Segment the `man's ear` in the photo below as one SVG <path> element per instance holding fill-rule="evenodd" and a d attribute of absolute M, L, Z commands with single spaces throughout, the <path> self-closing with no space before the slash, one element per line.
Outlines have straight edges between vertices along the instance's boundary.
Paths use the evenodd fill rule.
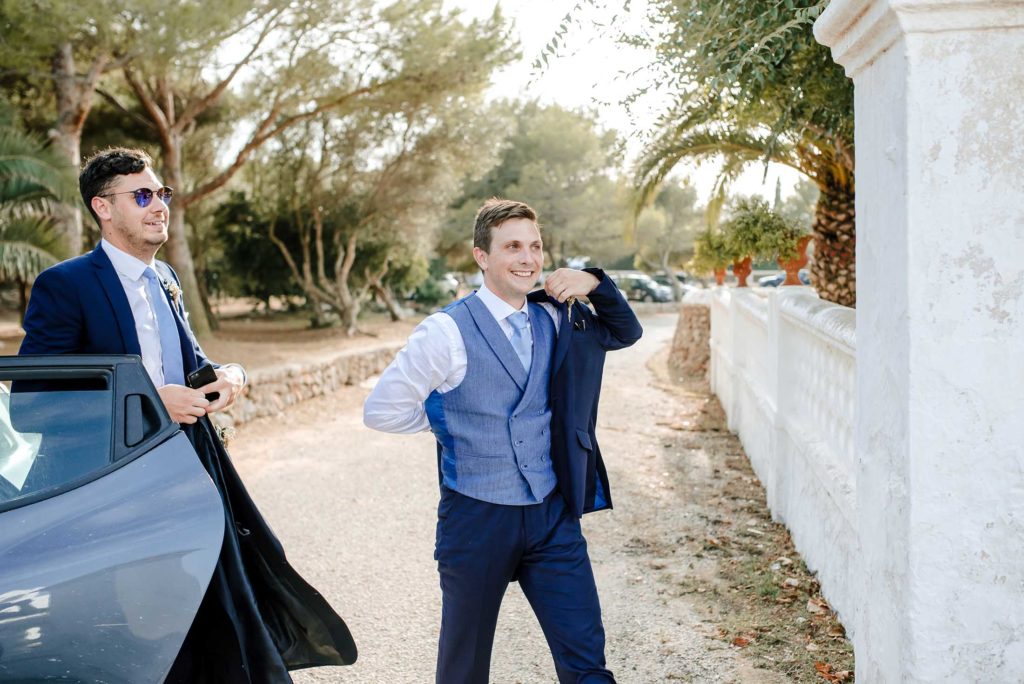
<path fill-rule="evenodd" d="M 111 205 L 105 199 L 95 195 L 91 200 L 90 204 L 92 209 L 101 220 L 111 220 Z"/>
<path fill-rule="evenodd" d="M 473 255 L 476 262 L 482 271 L 486 271 L 488 263 L 488 253 L 477 247 L 473 247 Z"/>

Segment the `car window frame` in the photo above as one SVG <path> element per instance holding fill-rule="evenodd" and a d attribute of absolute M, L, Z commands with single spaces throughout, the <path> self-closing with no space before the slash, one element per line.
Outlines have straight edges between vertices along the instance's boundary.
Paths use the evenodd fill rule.
<path fill-rule="evenodd" d="M 142 456 L 177 434 L 182 428 L 171 420 L 142 364 L 140 355 L 58 355 L 54 356 L 0 356 L 0 379 L 13 381 L 20 380 L 71 379 L 106 377 L 110 386 L 111 416 L 110 442 L 108 446 L 108 463 L 79 477 L 0 504 L 0 514 L 60 495 L 86 485 L 104 477 Z M 155 410 L 158 425 L 152 433 L 130 448 L 123 444 L 127 426 L 127 401 L 129 396 L 140 394 L 148 397 Z"/>

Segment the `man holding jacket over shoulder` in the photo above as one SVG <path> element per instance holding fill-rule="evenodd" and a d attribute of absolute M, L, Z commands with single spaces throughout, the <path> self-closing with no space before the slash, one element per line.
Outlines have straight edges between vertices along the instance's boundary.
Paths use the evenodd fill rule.
<path fill-rule="evenodd" d="M 492 198 L 479 209 L 474 226 L 474 256 L 485 277 L 481 289 L 424 320 L 380 379 L 364 406 L 364 423 L 371 428 L 400 434 L 432 430 L 437 441 L 441 486 L 435 554 L 441 579 L 443 609 L 436 678 L 439 684 L 476 684 L 488 681 L 492 644 L 501 601 L 509 582 L 518 581 L 538 618 L 549 644 L 560 683 L 589 684 L 615 682 L 605 665 L 604 634 L 597 591 L 579 519 L 583 513 L 612 507 L 607 478 L 594 432 L 605 351 L 631 346 L 642 334 L 640 324 L 613 282 L 599 269 L 558 269 L 546 279 L 543 291 L 531 292 L 541 273 L 544 251 L 535 211 L 522 202 Z M 598 313 L 575 301 L 577 297 L 587 297 Z"/>

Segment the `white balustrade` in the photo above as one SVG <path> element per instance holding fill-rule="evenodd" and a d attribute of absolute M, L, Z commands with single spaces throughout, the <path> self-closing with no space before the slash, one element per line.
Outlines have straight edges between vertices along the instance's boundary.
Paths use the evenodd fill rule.
<path fill-rule="evenodd" d="M 773 517 L 789 526 L 798 549 L 811 569 L 817 572 L 825 595 L 844 620 L 852 618 L 856 604 L 852 573 L 859 540 L 856 528 L 856 467 L 853 442 L 855 387 L 855 311 L 820 300 L 811 288 L 788 287 L 774 290 L 719 288 L 711 300 L 711 384 L 727 415 L 730 428 L 738 434 L 757 475 L 765 487 Z"/>

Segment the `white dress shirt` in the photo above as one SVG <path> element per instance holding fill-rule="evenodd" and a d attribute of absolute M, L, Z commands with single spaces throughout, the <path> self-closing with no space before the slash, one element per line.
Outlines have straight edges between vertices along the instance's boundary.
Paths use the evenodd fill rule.
<path fill-rule="evenodd" d="M 152 268 L 161 277 L 155 266 L 155 260 L 148 264 L 126 253 L 102 238 L 101 246 L 113 265 L 127 297 L 132 313 L 139 342 L 143 365 L 155 386 L 160 389 L 165 383 L 162 362 L 162 349 L 158 324 L 149 296 L 149 291 L 143 274 L 146 268 Z M 243 385 L 247 382 L 247 374 L 242 366 L 235 363 L 220 365 L 221 369 L 237 369 Z"/>
<path fill-rule="evenodd" d="M 152 267 L 156 273 L 155 262 L 146 263 L 119 249 L 103 238 L 100 245 L 113 265 L 127 297 L 133 316 L 140 347 L 143 365 L 155 386 L 160 387 L 165 384 L 162 363 L 162 351 L 158 323 L 150 301 L 148 289 L 143 274 L 146 268 Z"/>
<path fill-rule="evenodd" d="M 364 424 L 373 429 L 394 433 L 413 433 L 430 429 L 423 402 L 435 390 L 442 394 L 457 388 L 464 379 L 467 368 L 467 358 L 465 344 L 455 321 L 447 313 L 439 312 L 428 317 L 415 328 L 406 345 L 383 373 L 364 404 Z M 514 329 L 507 318 L 518 311 L 528 312 L 527 303 L 517 310 L 482 284 L 476 295 L 495 319 L 507 337 L 511 338 Z M 554 321 L 557 334 L 559 322 L 559 310 L 545 301 L 542 305 Z"/>

